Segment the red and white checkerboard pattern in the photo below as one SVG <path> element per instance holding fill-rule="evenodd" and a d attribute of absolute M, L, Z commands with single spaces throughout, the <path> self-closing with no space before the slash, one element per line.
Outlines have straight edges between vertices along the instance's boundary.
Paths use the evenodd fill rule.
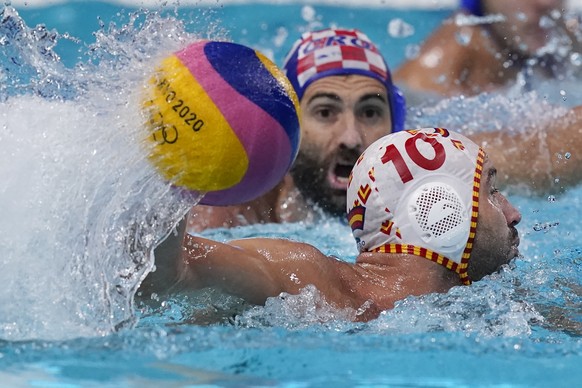
<path fill-rule="evenodd" d="M 297 77 L 299 86 L 303 87 L 307 81 L 317 74 L 335 69 L 353 69 L 360 70 L 364 73 L 371 72 L 385 81 L 387 77 L 387 70 L 385 62 L 375 46 L 366 35 L 358 31 L 348 30 L 324 30 L 322 31 L 305 33 L 302 37 L 302 41 L 298 49 Z"/>

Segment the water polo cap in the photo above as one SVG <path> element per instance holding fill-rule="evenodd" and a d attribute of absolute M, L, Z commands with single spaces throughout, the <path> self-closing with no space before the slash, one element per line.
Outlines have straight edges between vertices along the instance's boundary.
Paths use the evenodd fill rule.
<path fill-rule="evenodd" d="M 465 10 L 476 16 L 483 16 L 483 10 L 481 2 L 481 0 L 461 0 L 460 3 L 460 7 Z"/>
<path fill-rule="evenodd" d="M 347 75 L 356 74 L 368 76 L 378 80 L 386 86 L 389 98 L 393 125 L 392 132 L 403 131 L 406 112 L 405 98 L 399 89 L 393 84 L 388 66 L 377 48 L 364 33 L 357 30 L 331 29 L 323 30 L 304 33 L 294 45 L 284 61 L 283 67 L 300 100 L 308 86 L 313 82 L 321 78 L 337 75 Z"/>
<path fill-rule="evenodd" d="M 375 252 L 406 253 L 424 257 L 458 273 L 464 284 L 470 284 L 467 270 L 477 223 L 479 190 L 484 153 L 478 146 L 466 137 L 442 128 L 426 128 L 417 130 L 408 130 L 388 135 L 374 142 L 358 159 L 350 176 L 347 194 L 347 204 L 348 220 L 360 252 Z"/>

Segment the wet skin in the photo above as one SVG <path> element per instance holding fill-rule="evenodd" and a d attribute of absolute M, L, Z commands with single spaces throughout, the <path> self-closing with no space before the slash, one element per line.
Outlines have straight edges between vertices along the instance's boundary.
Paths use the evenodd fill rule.
<path fill-rule="evenodd" d="M 353 165 L 362 152 L 374 141 L 387 134 L 392 126 L 389 102 L 385 86 L 380 82 L 370 77 L 355 75 L 325 77 L 314 82 L 308 87 L 301 101 L 302 117 L 302 147 L 291 173 L 297 186 L 305 197 L 333 215 L 344 216 L 348 177 Z"/>
<path fill-rule="evenodd" d="M 484 162 L 479 197 L 479 212 L 475 239 L 468 270 L 470 278 L 475 281 L 498 270 L 504 264 L 508 263 L 519 254 L 518 248 L 520 241 L 516 226 L 521 220 L 521 214 L 496 187 L 497 171 L 490 160 L 486 157 Z"/>
<path fill-rule="evenodd" d="M 547 43 L 549 34 L 554 26 L 552 14 L 556 11 L 561 12 L 565 7 L 565 1 L 561 0 L 520 0 L 516 1 L 498 0 L 489 0 L 483 2 L 485 14 L 499 14 L 504 16 L 505 21 L 490 24 L 491 30 L 501 44 L 506 45 L 515 51 L 530 55 L 533 54 Z M 544 17 L 547 23 L 539 23 Z"/>

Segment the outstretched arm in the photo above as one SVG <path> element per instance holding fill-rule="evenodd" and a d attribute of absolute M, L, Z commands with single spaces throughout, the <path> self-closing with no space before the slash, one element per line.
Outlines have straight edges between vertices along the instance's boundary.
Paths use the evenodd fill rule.
<path fill-rule="evenodd" d="M 480 132 L 469 136 L 472 140 L 481 145 L 500 171 L 499 181 L 511 185 L 526 185 L 536 192 L 547 194 L 560 192 L 562 188 L 580 183 L 582 179 L 582 170 L 580 166 L 582 162 L 582 106 L 578 106 L 567 114 L 553 121 L 545 128 L 539 128 L 517 132 Z"/>
<path fill-rule="evenodd" d="M 308 284 L 313 284 L 324 294 L 332 293 L 341 287 L 340 267 L 347 266 L 344 262 L 328 257 L 311 245 L 280 239 L 255 238 L 232 241 L 226 244 L 186 234 L 181 270 L 182 280 L 187 286 L 197 289 L 207 287 L 213 287 L 232 295 L 240 297 L 253 304 L 263 304 L 268 297 L 276 296 L 283 292 L 296 294 Z"/>

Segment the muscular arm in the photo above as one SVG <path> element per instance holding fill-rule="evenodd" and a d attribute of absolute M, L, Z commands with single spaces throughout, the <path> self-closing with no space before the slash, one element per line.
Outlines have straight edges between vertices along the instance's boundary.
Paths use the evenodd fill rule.
<path fill-rule="evenodd" d="M 574 108 L 570 113 L 550 122 L 546 128 L 539 128 L 517 132 L 504 131 L 498 132 L 481 132 L 468 136 L 483 147 L 500 172 L 500 181 L 507 184 L 523 184 L 540 193 L 559 192 L 562 188 L 580 183 L 582 179 L 582 170 L 580 166 L 582 162 L 582 106 Z"/>
<path fill-rule="evenodd" d="M 444 96 L 456 94 L 459 86 L 454 83 L 458 76 L 458 72 L 460 52 L 455 42 L 449 44 L 452 32 L 455 28 L 451 20 L 441 26 L 432 34 L 428 38 L 422 45 L 419 53 L 417 57 L 407 60 L 394 71 L 393 76 L 395 83 L 404 86 L 408 89 L 416 91 L 434 92 Z"/>
<path fill-rule="evenodd" d="M 490 83 L 496 84 L 500 82 L 495 74 L 496 62 L 488 46 L 480 32 L 480 28 L 475 26 L 456 26 L 454 16 L 442 24 L 423 44 L 417 57 L 404 62 L 394 73 L 394 80 L 397 85 L 401 85 L 410 91 L 433 93 L 446 97 L 462 94 L 467 95 L 473 95 L 489 88 Z M 458 36 L 470 37 L 471 45 L 463 45 L 458 42 Z"/>
<path fill-rule="evenodd" d="M 296 294 L 308 284 L 313 284 L 325 295 L 334 296 L 341 287 L 341 277 L 338 270 L 348 264 L 326 256 L 311 245 L 280 239 L 261 239 L 257 238 L 232 241 L 226 244 L 188 235 L 185 241 L 185 254 L 183 258 L 182 279 L 189 287 L 196 288 L 213 287 L 235 296 L 240 297 L 253 304 L 263 304 L 268 297 L 276 296 L 283 292 Z"/>

